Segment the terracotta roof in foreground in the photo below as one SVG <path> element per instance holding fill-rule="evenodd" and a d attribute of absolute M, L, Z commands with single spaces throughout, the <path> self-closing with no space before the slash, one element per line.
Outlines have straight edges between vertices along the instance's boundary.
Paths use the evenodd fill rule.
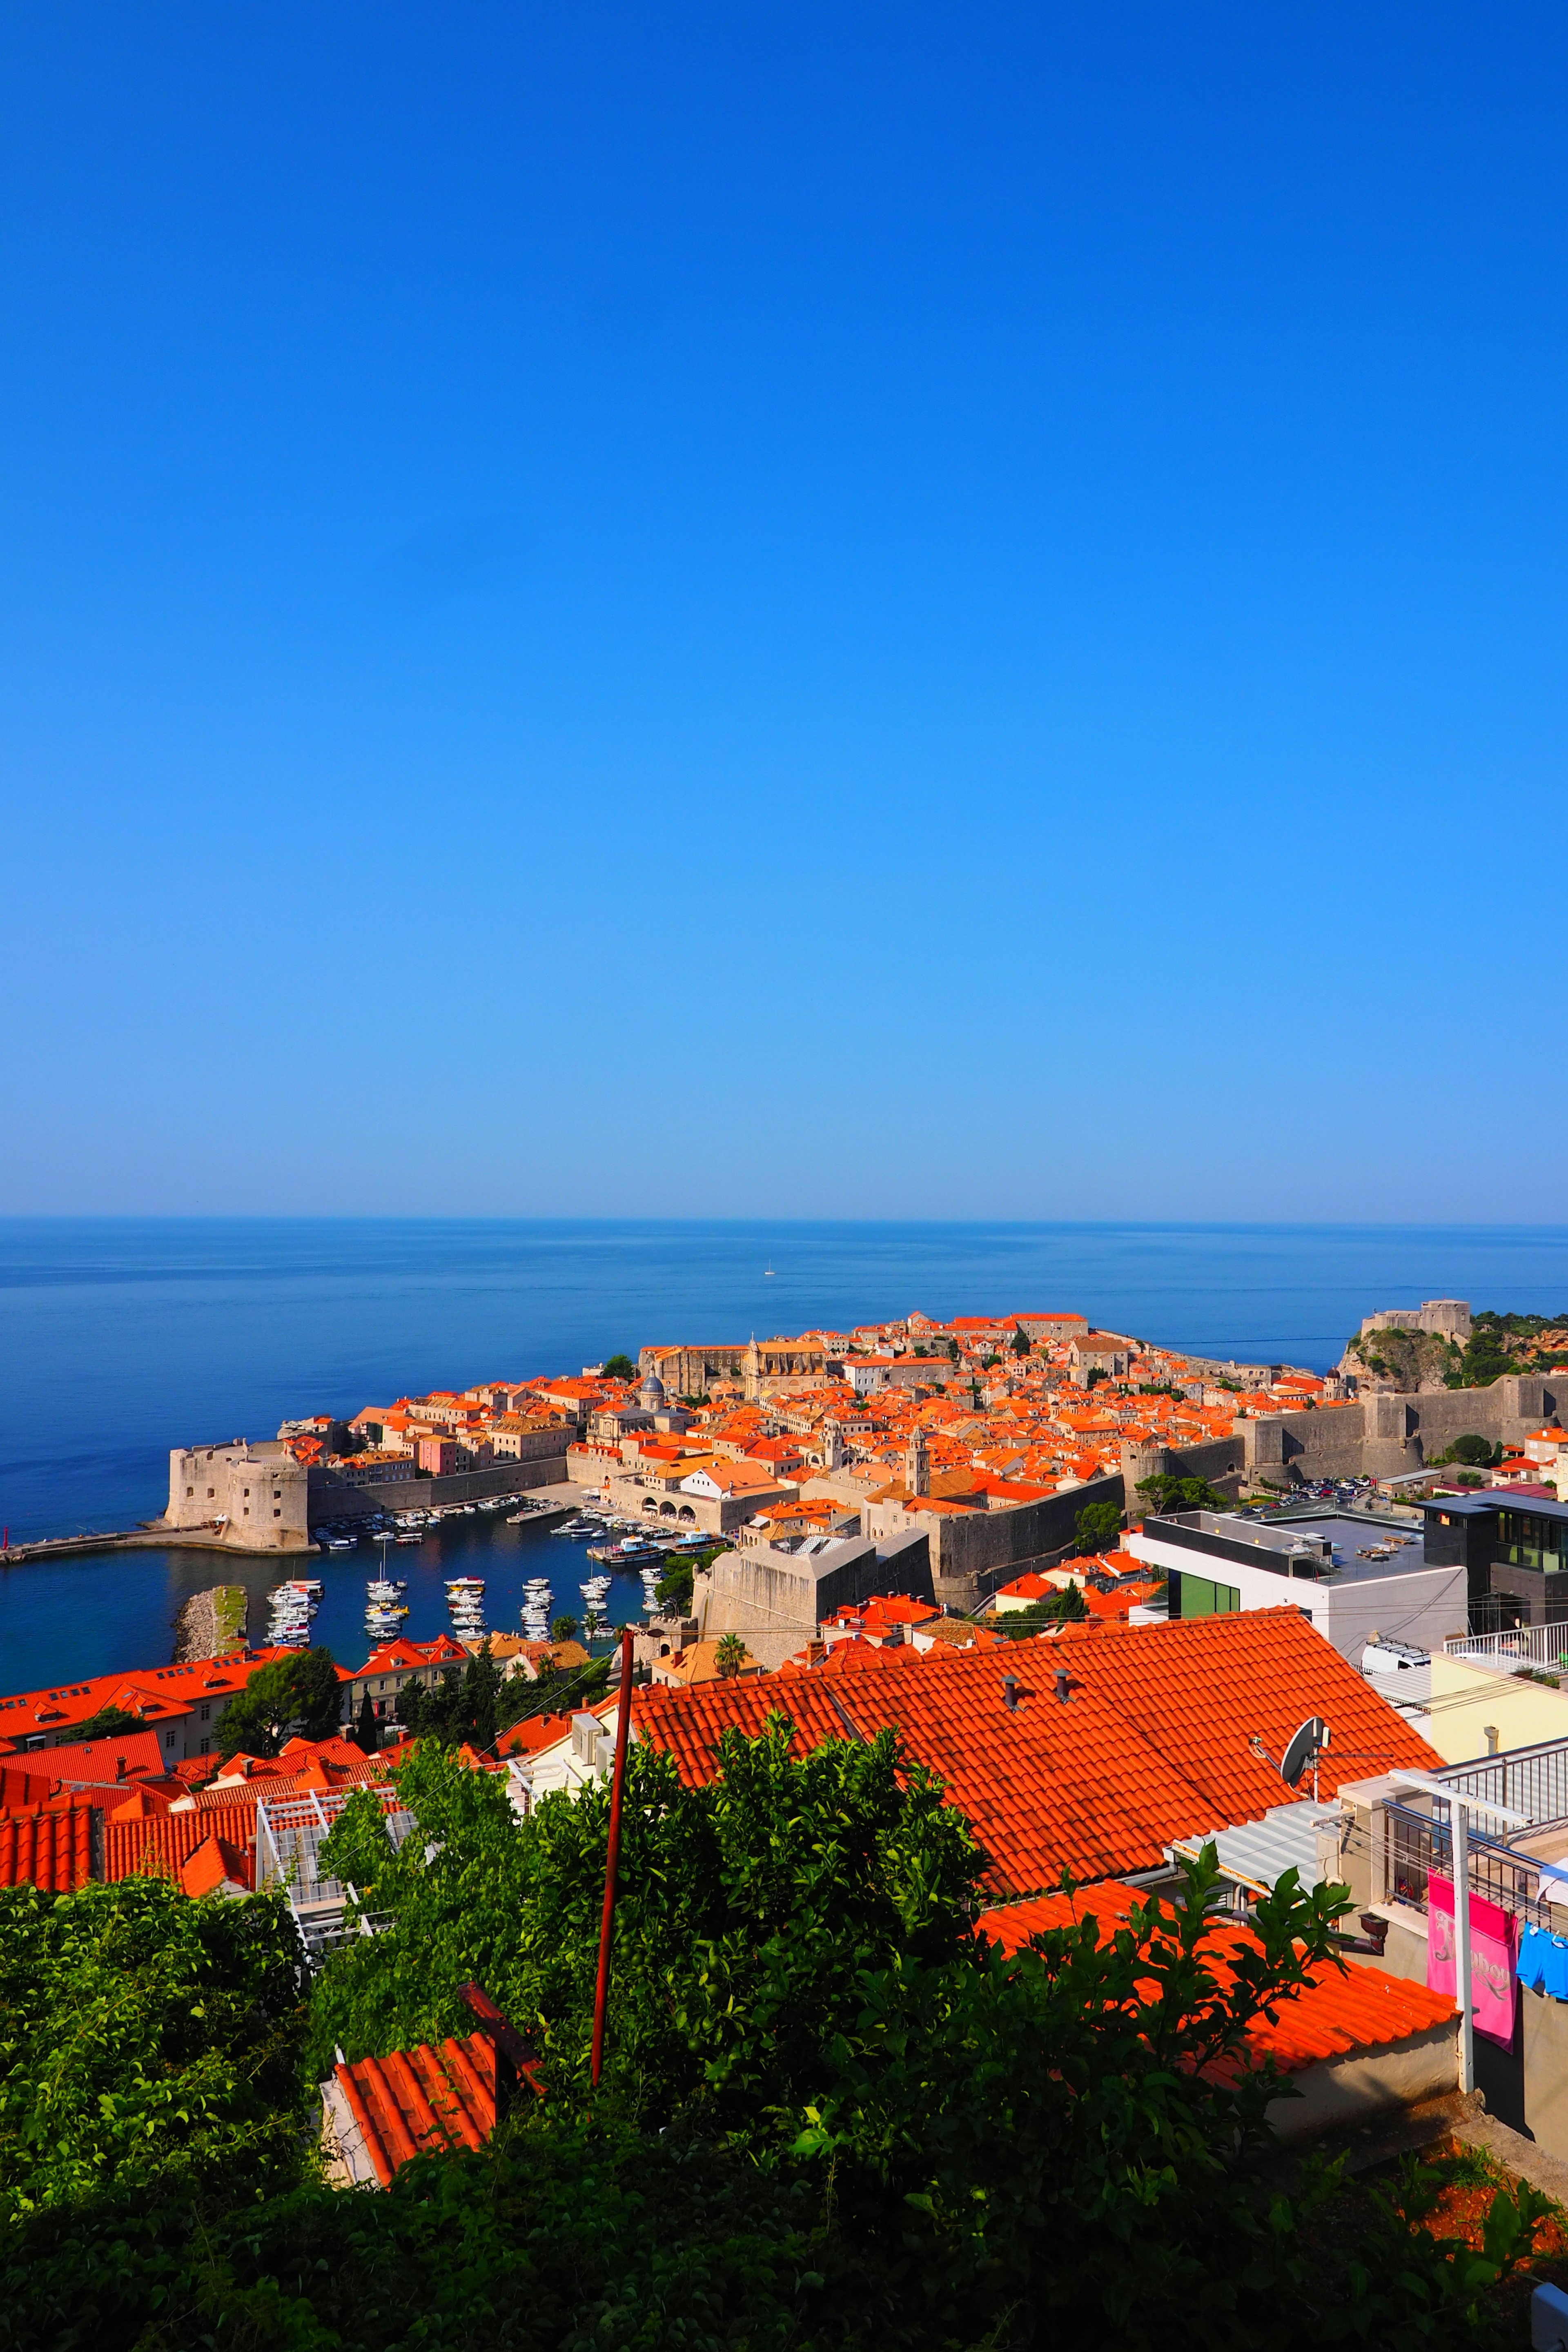
<path fill-rule="evenodd" d="M 999 1895 L 1028 1895 L 1056 1885 L 1065 1868 L 1089 1881 L 1158 1866 L 1173 1841 L 1261 1817 L 1282 1798 L 1277 1769 L 1250 1746 L 1253 1736 L 1276 1758 L 1303 1718 L 1322 1715 L 1334 1739 L 1321 1773 L 1321 1791 L 1397 1765 L 1436 1769 L 1442 1759 L 1294 1608 L 1136 1628 L 1075 1627 L 1046 1639 L 964 1651 L 936 1644 L 928 1652 L 836 1644 L 831 1682 L 814 1670 L 681 1691 L 650 1687 L 633 1696 L 637 1737 L 673 1758 L 690 1786 L 712 1778 L 715 1747 L 729 1724 L 755 1736 L 772 1713 L 786 1715 L 806 1742 L 895 1731 L 910 1758 L 936 1770 L 991 1859 L 986 1882 Z M 1006 1676 L 1016 1677 L 1016 1706 L 1007 1705 Z"/>
<path fill-rule="evenodd" d="M 1431 1990 L 1422 1982 L 1392 1976 L 1375 1967 L 1327 1961 L 1318 1966 L 1308 1987 L 1279 2001 L 1275 2021 L 1261 2014 L 1247 2031 L 1247 2042 L 1260 2059 L 1267 2052 L 1285 2072 L 1395 2043 L 1453 2020 L 1457 2012 L 1451 1996 Z M 983 1913 L 977 1929 L 1013 1952 L 1047 1928 L 1068 1927 L 1090 1915 L 1100 1919 L 1102 1939 L 1126 1922 L 1135 1904 L 1147 1898 L 1119 1881 L 1081 1888 L 1072 1896 L 1051 1895 Z M 1233 1979 L 1227 1961 L 1254 1938 L 1247 1927 L 1217 1926 L 1207 1948 L 1207 1964 L 1222 1988 Z"/>

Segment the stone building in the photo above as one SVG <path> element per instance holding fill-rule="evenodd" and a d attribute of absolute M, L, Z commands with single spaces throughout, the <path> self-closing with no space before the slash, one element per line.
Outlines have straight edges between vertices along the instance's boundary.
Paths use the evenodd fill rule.
<path fill-rule="evenodd" d="M 732 1632 L 742 1635 L 752 1655 L 771 1670 L 816 1638 L 821 1622 L 840 1609 L 879 1594 L 902 1594 L 929 1602 L 933 1597 L 929 1547 L 924 1531 L 903 1529 L 879 1541 L 856 1536 L 787 1537 L 776 1541 L 749 1541 L 714 1559 L 710 1573 L 695 1578 L 692 1612 L 703 1639 Z"/>
<path fill-rule="evenodd" d="M 217 1541 L 239 1549 L 262 1551 L 299 1551 L 311 1549 L 308 1522 L 308 1474 L 280 1442 L 239 1442 L 171 1451 L 170 1496 L 164 1521 L 173 1528 L 209 1528 Z"/>

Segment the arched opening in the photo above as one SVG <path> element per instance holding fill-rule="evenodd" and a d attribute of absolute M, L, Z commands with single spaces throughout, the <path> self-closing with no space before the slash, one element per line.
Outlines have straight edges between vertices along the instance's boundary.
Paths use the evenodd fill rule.
<path fill-rule="evenodd" d="M 657 1513 L 658 1507 L 657 1499 L 650 1496 L 644 1498 L 642 1507 L 645 1512 L 651 1513 Z"/>
<path fill-rule="evenodd" d="M 665 1501 L 659 1507 L 660 1515 L 671 1518 L 676 1517 L 676 1507 L 670 1501 Z"/>
<path fill-rule="evenodd" d="M 689 1505 L 679 1507 L 678 1517 L 683 1523 L 695 1524 L 695 1511 Z"/>

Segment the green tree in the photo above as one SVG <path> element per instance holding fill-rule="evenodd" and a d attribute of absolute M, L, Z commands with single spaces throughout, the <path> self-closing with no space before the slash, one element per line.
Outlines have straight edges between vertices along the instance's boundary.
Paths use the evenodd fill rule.
<path fill-rule="evenodd" d="M 488 1636 L 466 1669 L 464 1695 L 466 1735 L 479 1752 L 486 1753 L 494 1748 L 499 1725 L 503 1678 L 493 1656 Z"/>
<path fill-rule="evenodd" d="M 1114 1545 L 1121 1530 L 1122 1515 L 1118 1506 L 1106 1502 L 1085 1505 L 1077 1512 L 1074 1530 L 1079 1555 L 1098 1553 Z"/>
<path fill-rule="evenodd" d="M 1016 1327 L 1012 1344 L 1012 1349 L 1016 1357 L 1020 1358 L 1027 1357 L 1031 1351 L 1031 1343 L 1021 1324 Z"/>
<path fill-rule="evenodd" d="M 695 1562 L 691 1558 L 671 1558 L 668 1561 L 655 1587 L 656 1599 L 660 1607 L 685 1615 L 690 1609 L 693 1594 Z"/>
<path fill-rule="evenodd" d="M 1158 1474 L 1137 1483 L 1136 1491 L 1152 1512 L 1163 1515 L 1196 1510 L 1226 1511 L 1234 1508 L 1233 1501 L 1202 1477 L 1184 1477 L 1169 1474 Z"/>
<path fill-rule="evenodd" d="M 353 1736 L 356 1743 L 364 1753 L 373 1754 L 378 1750 L 380 1744 L 379 1730 L 373 1700 L 367 1685 L 363 1695 L 357 1723 Z"/>
<path fill-rule="evenodd" d="M 0 2229 L 0 2342 L 11 2352 L 176 2352 L 189 2343 L 371 2352 L 416 2342 L 535 2352 L 665 2346 L 897 2352 L 1085 2341 L 1127 2352 L 1318 2352 L 1325 2344 L 1415 2352 L 1517 2338 L 1491 2290 L 1524 2259 L 1546 2201 L 1527 2189 L 1493 2199 L 1481 2254 L 1413 2228 L 1447 2176 L 1412 2168 L 1381 2187 L 1309 2167 L 1300 2188 L 1258 2167 L 1281 2082 L 1247 2038 L 1326 1966 L 1346 1892 L 1282 1879 L 1238 1947 L 1210 1848 L 1170 1906 L 1152 1897 L 1119 1924 L 1079 1911 L 1010 1957 L 970 1932 L 984 1858 L 929 1775 L 903 1769 L 890 1736 L 797 1754 L 779 1721 L 755 1742 L 727 1735 L 710 1787 L 685 1790 L 670 1759 L 630 1750 L 605 2083 L 590 2108 L 584 2095 L 609 1801 L 602 1783 L 519 1821 L 496 1780 L 422 1747 L 398 1778 L 418 1830 L 394 1853 L 374 1800 L 356 1795 L 333 1831 L 327 1859 L 393 1921 L 330 1958 L 313 1991 L 311 2069 L 467 2027 L 457 1988 L 475 1975 L 540 2042 L 548 2088 L 478 2154 L 413 2162 L 383 2197 L 353 2198 L 293 2180 L 305 2158 L 297 2065 L 245 2111 L 220 2070 L 212 2130 L 196 2084 L 163 2100 L 166 2042 L 138 2030 L 57 2100 L 61 2021 L 125 1999 L 124 1951 L 112 1949 L 80 1983 L 47 1985 L 25 1948 L 1 1987 L 0 2116 L 17 2080 L 23 2165 L 77 2164 L 129 2127 L 130 2162 L 97 2162 Z M 165 2032 L 218 2040 L 279 2010 L 241 1962 L 160 1987 Z M 160 1887 L 161 1898 L 242 1936 L 253 1904 L 191 1906 Z M 188 1916 L 158 1924 L 149 1953 L 190 1932 Z"/>
<path fill-rule="evenodd" d="M 330 1650 L 314 1647 L 270 1663 L 252 1673 L 244 1689 L 229 1701 L 216 1727 L 217 1754 L 225 1759 L 239 1751 L 262 1756 L 274 1756 L 291 1736 L 325 1739 L 340 1727 L 342 1701 L 340 1678 Z"/>
<path fill-rule="evenodd" d="M 74 1736 L 76 1740 L 85 1742 L 105 1738 L 111 1738 L 145 1729 L 147 1726 L 142 1717 L 120 1706 L 110 1705 L 99 1710 L 78 1728 Z"/>
<path fill-rule="evenodd" d="M 577 1621 L 570 1614 L 563 1613 L 553 1618 L 551 1622 L 550 1636 L 552 1643 L 563 1643 L 575 1640 L 578 1630 Z"/>
<path fill-rule="evenodd" d="M 605 1377 L 625 1381 L 634 1380 L 637 1375 L 637 1365 L 631 1358 L 623 1352 L 616 1354 L 605 1360 L 602 1370 Z"/>
<path fill-rule="evenodd" d="M 1502 1448 L 1477 1433 L 1466 1433 L 1454 1441 L 1449 1450 L 1452 1460 L 1474 1468 L 1498 1467 L 1503 1458 Z"/>
<path fill-rule="evenodd" d="M 995 1631 L 1010 1640 L 1022 1640 L 1066 1622 L 1084 1622 L 1089 1614 L 1081 1588 L 1074 1582 L 1026 1609 L 996 1613 L 989 1622 Z"/>
<path fill-rule="evenodd" d="M 733 1678 L 741 1674 L 745 1664 L 746 1650 L 744 1642 L 738 1633 L 728 1632 L 719 1640 L 715 1653 L 715 1668 L 721 1678 Z"/>

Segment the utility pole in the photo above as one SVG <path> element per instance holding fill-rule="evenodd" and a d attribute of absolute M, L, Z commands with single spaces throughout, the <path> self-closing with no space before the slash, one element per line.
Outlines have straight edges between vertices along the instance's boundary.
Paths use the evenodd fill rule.
<path fill-rule="evenodd" d="M 631 1706 L 633 1638 L 631 1626 L 623 1626 L 621 1646 L 621 1677 L 612 1782 L 605 1890 L 602 1913 L 592 2048 L 591 2080 L 595 2090 L 599 2084 L 605 2036 L 614 1910 L 616 1892 L 622 1800 Z"/>

